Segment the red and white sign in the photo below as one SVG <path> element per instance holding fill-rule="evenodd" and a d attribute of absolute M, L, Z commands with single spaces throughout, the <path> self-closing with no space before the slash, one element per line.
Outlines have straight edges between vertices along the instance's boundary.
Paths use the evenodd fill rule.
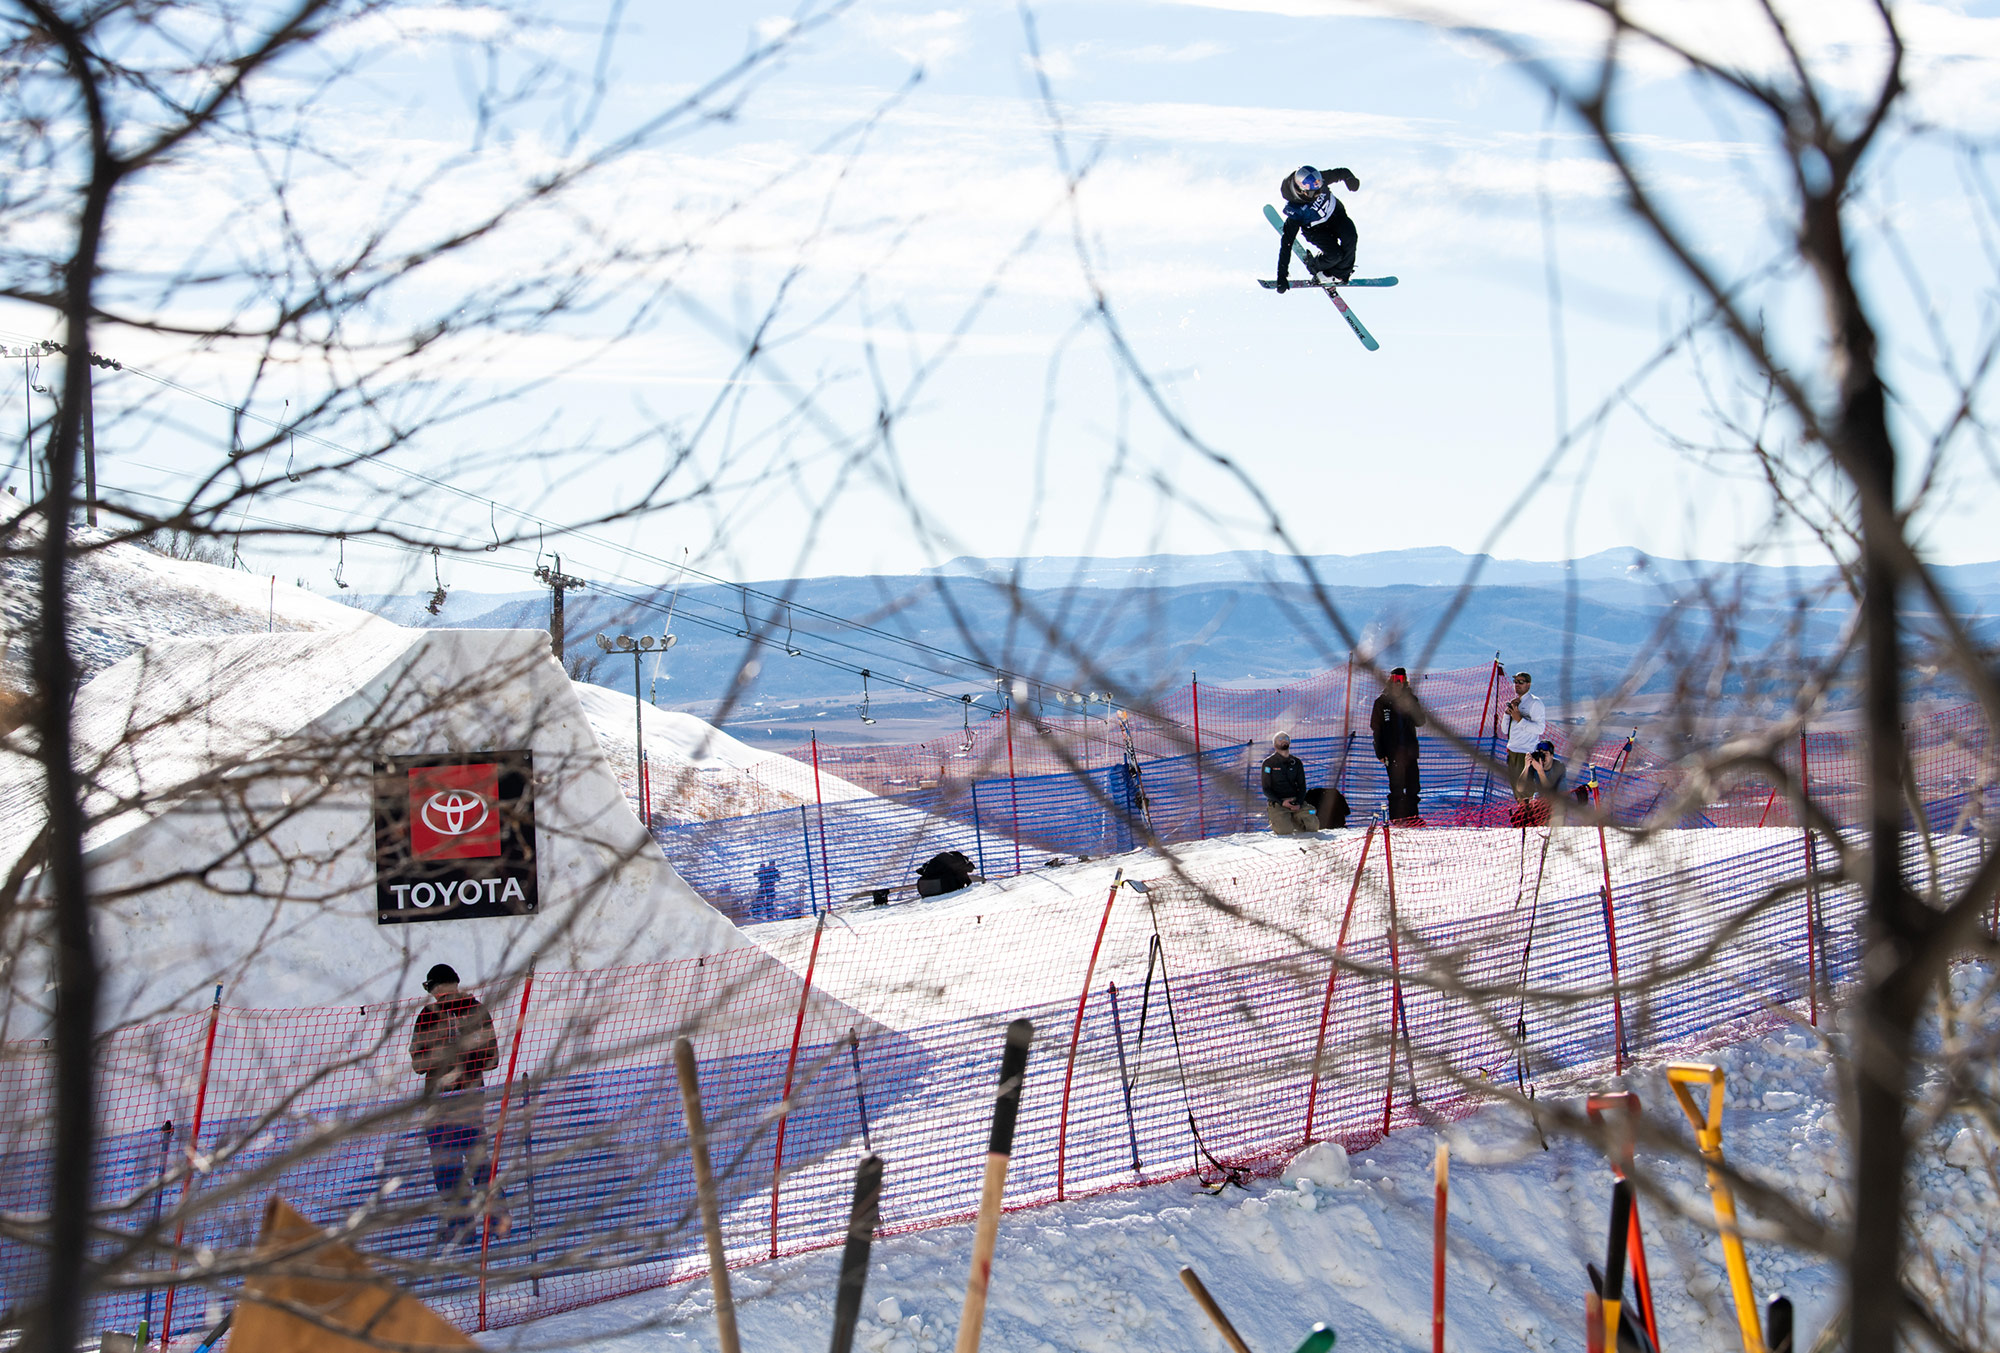
<path fill-rule="evenodd" d="M 499 810 L 499 766 L 494 763 L 412 767 L 408 772 L 410 848 L 412 857 L 418 861 L 496 857 L 502 854 L 502 819 Z"/>

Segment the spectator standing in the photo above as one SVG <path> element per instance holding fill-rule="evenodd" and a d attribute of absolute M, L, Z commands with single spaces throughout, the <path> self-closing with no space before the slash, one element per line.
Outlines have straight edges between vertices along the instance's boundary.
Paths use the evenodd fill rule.
<path fill-rule="evenodd" d="M 1390 673 L 1388 684 L 1375 702 L 1370 716 L 1375 756 L 1387 769 L 1389 786 L 1386 815 L 1392 821 L 1414 818 L 1419 815 L 1420 778 L 1418 729 L 1427 725 L 1427 717 L 1407 679 L 1406 668 L 1396 667 Z"/>
<path fill-rule="evenodd" d="M 773 860 L 767 860 L 755 872 L 756 890 L 752 908 L 752 920 L 762 921 L 775 919 L 777 912 L 777 886 L 781 872 Z"/>
<path fill-rule="evenodd" d="M 1319 818 L 1306 803 L 1307 783 L 1303 762 L 1291 754 L 1289 733 L 1279 732 L 1272 739 L 1273 752 L 1262 762 L 1262 787 L 1267 803 L 1267 816 L 1274 834 L 1283 835 L 1317 831 Z"/>
<path fill-rule="evenodd" d="M 1531 692 L 1532 678 L 1527 671 L 1519 671 L 1512 676 L 1515 694 L 1504 709 L 1508 720 L 1507 759 L 1509 778 L 1516 801 L 1526 803 L 1533 794 L 1527 773 L 1528 764 L 1537 744 L 1544 739 L 1547 719 L 1543 701 Z"/>
<path fill-rule="evenodd" d="M 448 1200 L 460 1190 L 468 1163 L 484 1132 L 483 1080 L 498 1063 L 497 1038 L 489 1014 L 476 998 L 460 989 L 458 973 L 442 962 L 429 969 L 423 984 L 431 999 L 416 1016 L 409 1047 L 413 1070 L 424 1078 L 424 1093 L 440 1101 L 426 1133 L 436 1192 Z M 446 1241 L 467 1228 L 469 1217 L 448 1215 L 440 1223 L 439 1238 Z M 492 1161 L 481 1160 L 472 1185 L 484 1189 L 491 1180 Z M 496 1217 L 498 1232 L 504 1234 L 506 1218 L 503 1212 Z"/>

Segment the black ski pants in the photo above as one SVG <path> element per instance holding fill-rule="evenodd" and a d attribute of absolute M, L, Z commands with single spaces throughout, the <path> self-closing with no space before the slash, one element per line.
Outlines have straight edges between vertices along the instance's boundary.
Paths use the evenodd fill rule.
<path fill-rule="evenodd" d="M 1304 228 L 1301 232 L 1309 244 L 1326 256 L 1337 272 L 1349 272 L 1354 265 L 1358 231 L 1343 203 L 1336 201 L 1335 212 L 1329 220 L 1318 225 Z"/>
<path fill-rule="evenodd" d="M 1394 821 L 1419 815 L 1420 777 L 1418 749 L 1412 746 L 1392 752 L 1386 762 L 1389 786 L 1386 817 Z"/>

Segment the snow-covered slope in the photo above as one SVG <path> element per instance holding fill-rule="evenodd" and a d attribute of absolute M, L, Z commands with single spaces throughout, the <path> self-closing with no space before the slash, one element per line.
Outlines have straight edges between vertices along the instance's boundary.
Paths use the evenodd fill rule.
<path fill-rule="evenodd" d="M 1253 1350 L 1276 1353 L 1295 1348 L 1316 1319 L 1336 1329 L 1341 1349 L 1385 1351 L 1429 1346 L 1433 1132 L 1410 1128 L 1347 1160 L 1323 1146 L 1280 1178 L 1210 1196 L 1184 1181 L 1025 1211 L 1002 1218 L 983 1347 L 1015 1353 L 1128 1350 L 1156 1353 L 1217 1353 L 1225 1347 L 1177 1280 L 1181 1265 L 1195 1268 Z M 1611 1175 L 1593 1145 L 1550 1133 L 1547 1147 L 1524 1115 L 1496 1106 L 1445 1130 L 1451 1147 L 1446 1346 L 1455 1353 L 1582 1348 L 1586 1261 L 1603 1264 Z M 1727 1071 L 1723 1153 L 1823 1220 L 1845 1220 L 1846 1146 L 1839 1113 L 1838 1068 L 1816 1035 L 1800 1029 L 1702 1055 Z M 1738 1346 L 1733 1311 L 1694 1142 L 1657 1066 L 1634 1071 L 1625 1081 L 1681 1150 L 1640 1150 L 1638 1168 L 1669 1195 L 1640 1206 L 1664 1348 L 1716 1350 Z M 1912 1178 L 1921 1287 L 1951 1284 L 1972 1314 L 2000 1308 L 2000 1273 L 1986 1259 L 1986 1224 L 2000 1207 L 1993 1139 L 1954 1117 L 1920 1132 Z M 973 1229 L 965 1224 L 877 1241 L 856 1346 L 868 1353 L 932 1353 L 953 1346 Z M 612 1302 L 484 1337 L 488 1349 L 563 1347 L 593 1353 L 716 1348 L 708 1284 L 696 1283 Z M 839 1255 L 828 1250 L 732 1275 L 745 1348 L 815 1348 L 827 1340 Z M 1748 1257 L 1759 1300 L 1785 1292 L 1797 1305 L 1797 1347 L 1809 1347 L 1838 1309 L 1842 1283 L 1836 1262 L 1764 1238 L 1753 1218 Z M 1542 1096 L 1573 1112 L 1592 1083 L 1542 1088 Z M 1059 1078 L 1031 1067 L 1027 1095 L 1056 1093 Z M 885 1192 L 898 1189 L 898 1161 L 887 1160 Z"/>
<path fill-rule="evenodd" d="M 86 679 L 155 640 L 203 635 L 224 635 L 298 631 L 394 630 L 388 621 L 298 588 L 292 580 L 166 557 L 134 544 L 112 543 L 104 532 L 80 529 L 72 534 L 80 553 L 70 563 L 70 585 L 74 646 Z M 0 560 L 0 637 L 5 643 L 4 663 L 9 677 L 24 685 L 28 658 L 26 640 L 36 622 L 39 569 L 32 560 Z"/>
<path fill-rule="evenodd" d="M 813 768 L 781 753 L 753 748 L 692 715 L 639 704 L 650 768 L 654 816 L 663 823 L 715 820 L 807 804 L 816 801 Z M 589 683 L 575 683 L 576 694 L 611 764 L 627 788 L 635 784 L 635 703 L 630 697 Z M 818 789 L 828 803 L 875 797 L 869 791 L 822 770 Z"/>
<path fill-rule="evenodd" d="M 86 685 L 75 704 L 79 763 L 92 783 L 88 861 L 99 897 L 95 922 L 108 976 L 103 1018 L 114 1023 L 203 1004 L 210 984 L 223 982 L 232 1005 L 356 1004 L 408 996 L 430 962 L 449 960 L 475 982 L 533 961 L 547 969 L 596 969 L 714 953 L 748 941 L 683 883 L 632 814 L 566 680 L 536 635 L 519 631 L 413 631 L 385 625 L 333 634 L 191 639 L 153 645 Z M 378 756 L 522 749 L 533 755 L 535 855 L 541 902 L 535 914 L 386 925 L 377 922 L 373 779 Z M 0 744 L 0 860 L 9 866 L 33 847 L 44 816 L 39 765 L 13 739 Z M 22 971 L 16 995 L 36 1005 L 40 975 Z"/>

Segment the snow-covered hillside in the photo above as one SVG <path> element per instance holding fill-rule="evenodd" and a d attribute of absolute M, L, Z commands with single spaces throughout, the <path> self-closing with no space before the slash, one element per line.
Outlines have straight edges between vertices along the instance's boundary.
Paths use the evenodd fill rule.
<path fill-rule="evenodd" d="M 632 698 L 593 684 L 577 682 L 576 693 L 605 753 L 628 789 L 636 782 L 634 748 L 636 729 L 635 706 L 641 713 L 650 768 L 654 816 L 663 823 L 713 820 L 814 803 L 814 768 L 789 756 L 752 747 L 689 714 L 635 703 Z M 827 803 L 873 798 L 869 791 L 822 770 L 818 789 Z"/>
<path fill-rule="evenodd" d="M 80 552 L 73 557 L 70 572 L 74 646 L 86 679 L 158 639 L 292 631 L 340 631 L 364 628 L 393 629 L 387 621 L 304 590 L 288 579 L 170 558 L 137 545 L 110 542 L 107 532 L 79 529 L 72 536 Z M 30 560 L 0 560 L 0 630 L 6 675 L 18 685 L 26 685 L 27 639 L 36 623 L 39 568 Z"/>
<path fill-rule="evenodd" d="M 1429 1344 L 1433 1132 L 1410 1128 L 1349 1159 L 1320 1146 L 1280 1178 L 1210 1196 L 1184 1181 L 1021 1212 L 1003 1218 L 982 1347 L 1016 1353 L 1127 1351 L 1212 1353 L 1225 1347 L 1177 1280 L 1181 1265 L 1194 1267 L 1255 1351 L 1292 1350 L 1316 1319 L 1335 1328 L 1342 1349 L 1393 1350 Z M 1603 1264 L 1611 1175 L 1592 1144 L 1551 1134 L 1546 1148 L 1525 1115 L 1496 1106 L 1445 1130 L 1451 1148 L 1446 1347 L 1454 1352 L 1582 1348 L 1586 1261 Z M 1799 1028 L 1701 1055 L 1727 1070 L 1723 1153 L 1825 1221 L 1844 1219 L 1845 1146 L 1838 1109 L 1838 1068 L 1814 1032 Z M 1692 1137 L 1657 1066 L 1633 1072 L 1625 1082 L 1684 1152 L 1640 1151 L 1637 1165 L 1668 1194 L 1640 1205 L 1663 1348 L 1713 1350 L 1737 1346 L 1733 1308 Z M 2000 1206 L 1993 1141 L 1981 1128 L 1950 1118 L 1920 1133 L 1913 1172 L 1920 1286 L 1943 1280 L 1968 1300 L 1968 1328 L 2000 1306 L 2000 1272 L 1990 1263 L 1988 1224 Z M 877 1241 L 856 1346 L 871 1353 L 931 1353 L 952 1347 L 969 1259 L 971 1226 L 961 1225 Z M 717 1348 L 708 1285 L 700 1281 L 551 1318 L 484 1338 L 489 1349 L 561 1347 L 598 1353 Z M 839 1253 L 827 1251 L 732 1274 L 745 1348 L 814 1348 L 827 1340 Z M 1760 1301 L 1782 1291 L 1797 1305 L 1798 1348 L 1808 1348 L 1837 1310 L 1842 1283 L 1836 1262 L 1774 1243 L 1753 1219 L 1748 1258 Z M 1571 1111 L 1592 1083 L 1541 1089 Z M 1058 1077 L 1031 1069 L 1027 1095 L 1058 1093 Z M 896 1191 L 898 1161 L 888 1159 L 885 1190 Z M 1967 968 L 1961 986 L 1991 975 Z"/>

